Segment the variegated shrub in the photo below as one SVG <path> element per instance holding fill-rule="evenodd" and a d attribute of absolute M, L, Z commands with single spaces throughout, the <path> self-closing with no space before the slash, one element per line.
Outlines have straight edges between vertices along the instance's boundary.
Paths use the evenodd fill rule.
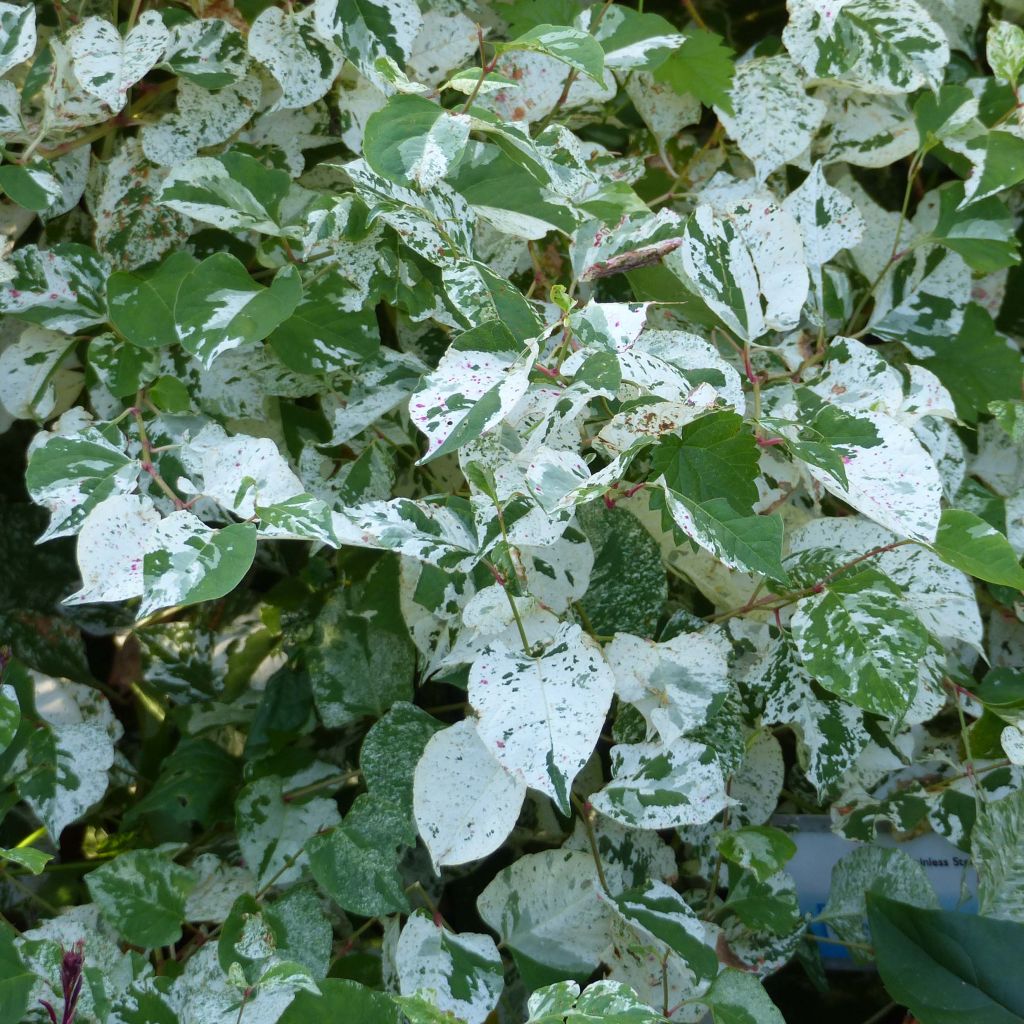
<path fill-rule="evenodd" d="M 1020 4 L 959 0 L 792 0 L 782 5 L 639 0 L 56 0 L 0 3 L 3 253 L 0 263 L 0 423 L 3 452 L 0 737 L 0 1020 L 87 1024 L 524 1023 L 780 1022 L 769 977 L 795 958 L 820 974 L 817 925 L 879 968 L 890 993 L 922 1022 L 1024 1020 L 1024 990 L 1010 958 L 1024 943 L 1024 473 L 1022 215 L 1024 34 Z M 838 864 L 821 914 L 801 913 L 783 813 L 830 814 L 834 831 L 860 844 Z M 942 911 L 923 868 L 896 840 L 932 830 L 958 848 L 981 915 Z"/>

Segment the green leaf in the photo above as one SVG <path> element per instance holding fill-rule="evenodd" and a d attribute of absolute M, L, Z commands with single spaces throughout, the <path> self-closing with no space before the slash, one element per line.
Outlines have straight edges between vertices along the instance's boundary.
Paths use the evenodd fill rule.
<path fill-rule="evenodd" d="M 88 364 L 112 395 L 118 398 L 134 397 L 139 390 L 147 385 L 159 375 L 161 365 L 159 355 L 156 351 L 142 349 L 118 338 L 111 332 L 91 339 L 88 349 Z"/>
<path fill-rule="evenodd" d="M 7 164 L 0 167 L 0 189 L 17 205 L 36 212 L 43 212 L 61 198 L 60 184 L 53 174 L 50 165 L 44 161 L 35 161 L 27 165 Z"/>
<path fill-rule="evenodd" d="M 304 294 L 291 316 L 278 326 L 269 337 L 269 343 L 284 364 L 299 374 L 327 375 L 342 369 L 351 369 L 353 362 L 374 357 L 380 348 L 380 332 L 373 310 L 349 311 L 346 300 L 347 286 L 339 275 L 329 274 L 313 281 L 304 288 Z"/>
<path fill-rule="evenodd" d="M 527 51 L 542 53 L 566 64 L 578 72 L 585 74 L 600 85 L 603 81 L 604 71 L 604 52 L 600 44 L 591 34 L 572 27 L 547 24 L 541 24 L 513 40 L 495 44 L 496 53 Z"/>
<path fill-rule="evenodd" d="M 173 945 L 181 936 L 181 925 L 185 917 L 185 902 L 196 880 L 188 869 L 175 865 L 168 855 L 155 849 L 133 851 L 120 855 L 89 874 L 86 879 L 90 895 L 99 907 L 103 917 L 127 942 L 146 948 Z"/>
<path fill-rule="evenodd" d="M 46 865 L 56 855 L 30 847 L 15 847 L 7 849 L 0 848 L 0 860 L 4 860 L 28 869 L 34 875 L 39 875 L 44 869 Z"/>
<path fill-rule="evenodd" d="M 944 561 L 966 573 L 988 582 L 1024 591 L 1024 571 L 1014 550 L 1005 536 L 972 512 L 946 508 L 942 513 L 933 549 Z"/>
<path fill-rule="evenodd" d="M 363 139 L 363 153 L 367 162 L 374 171 L 400 184 L 430 188 L 457 168 L 469 138 L 470 118 L 464 114 L 451 112 L 431 101 L 419 96 L 399 93 L 389 99 L 387 104 L 368 118 Z"/>
<path fill-rule="evenodd" d="M 107 282 L 107 300 L 110 322 L 126 340 L 142 348 L 151 349 L 171 346 L 178 342 L 174 321 L 174 307 L 179 287 L 188 274 L 199 265 L 196 259 L 187 252 L 174 252 L 154 268 L 134 272 L 120 271 L 111 274 Z"/>
<path fill-rule="evenodd" d="M 310 867 L 313 877 L 329 896 L 345 910 L 369 917 L 409 911 L 403 881 L 398 872 L 398 848 L 407 838 L 401 810 L 372 795 L 359 796 L 338 827 L 311 840 L 308 848 Z"/>
<path fill-rule="evenodd" d="M 973 163 L 973 169 L 965 185 L 965 203 L 978 201 L 1024 181 L 1024 140 L 1007 131 L 992 130 L 971 139 L 957 148 Z"/>
<path fill-rule="evenodd" d="M 1021 361 L 1019 353 L 1013 350 L 996 330 L 991 317 L 981 306 L 971 302 L 965 309 L 963 325 L 954 337 L 940 333 L 927 339 L 928 348 L 920 350 L 921 364 L 934 373 L 951 394 L 959 417 L 972 425 L 989 410 L 990 403 L 1002 400 L 1013 400 L 1020 392 Z"/>
<path fill-rule="evenodd" d="M 693 95 L 706 106 L 713 106 L 732 114 L 732 106 L 729 94 L 734 71 L 734 52 L 724 42 L 723 38 L 713 32 L 702 29 L 691 29 L 679 48 L 653 72 L 657 81 L 668 83 L 676 93 Z"/>
<path fill-rule="evenodd" d="M 939 210 L 937 223 L 930 233 L 933 239 L 962 256 L 973 270 L 986 274 L 1020 263 L 1019 243 L 1015 235 L 1016 228 L 1013 216 L 1001 200 L 993 196 L 963 205 L 964 187 L 959 181 L 939 189 Z"/>
<path fill-rule="evenodd" d="M 319 995 L 304 991 L 298 992 L 278 1020 L 278 1024 L 336 1024 L 340 1020 L 349 1019 L 365 1024 L 400 1024 L 400 1015 L 398 1009 L 387 995 L 350 980 L 334 978 L 328 978 L 318 982 Z"/>
<path fill-rule="evenodd" d="M 1024 941 L 1024 926 L 966 913 L 921 909 L 871 893 L 866 903 L 879 972 L 890 996 L 911 1011 L 922 1024 L 1018 1024 L 1024 1017 L 1024 991 L 1019 983 L 1017 952 Z"/>
<path fill-rule="evenodd" d="M 749 513 L 758 496 L 756 481 L 758 470 L 759 449 L 751 429 L 739 414 L 731 412 L 712 412 L 684 426 L 680 437 L 667 437 L 656 446 L 652 454 L 652 472 L 654 476 L 662 475 L 668 488 L 698 503 L 724 498 L 739 512 Z"/>
<path fill-rule="evenodd" d="M 413 677 L 416 665 L 416 652 L 397 607 L 398 586 L 396 561 L 382 561 L 355 596 L 340 589 L 330 598 L 317 618 L 307 656 L 307 668 L 320 718 L 328 728 L 339 728 L 367 717 L 379 718 L 395 701 L 410 701 L 413 696 Z"/>
<path fill-rule="evenodd" d="M 21 721 L 21 715 L 20 706 L 14 691 L 8 692 L 0 688 L 0 754 L 7 750 L 17 734 Z"/>
<path fill-rule="evenodd" d="M 777 828 L 766 825 L 749 825 L 735 830 L 731 829 L 717 834 L 715 844 L 723 858 L 753 873 L 759 882 L 780 871 L 796 852 L 797 847 L 788 834 Z"/>
<path fill-rule="evenodd" d="M 413 0 L 321 0 L 315 7 L 315 31 L 322 38 L 334 41 L 341 49 L 344 55 L 368 77 L 376 75 L 375 63 L 378 59 L 388 57 L 403 67 L 411 51 L 411 45 L 421 22 L 421 15 Z"/>
<path fill-rule="evenodd" d="M 174 323 L 182 346 L 199 359 L 208 370 L 219 354 L 244 344 L 252 344 L 265 338 L 292 315 L 302 298 L 302 284 L 293 268 L 285 268 L 276 274 L 269 288 L 261 286 L 251 278 L 241 263 L 232 255 L 222 252 L 210 256 L 192 269 L 180 282 L 174 308 Z"/>
<path fill-rule="evenodd" d="M 782 1015 L 764 989 L 756 974 L 726 966 L 717 976 L 701 1000 L 710 1008 L 714 1024 L 785 1024 Z"/>
<path fill-rule="evenodd" d="M 873 713 L 900 720 L 917 692 L 921 665 L 933 642 L 923 624 L 901 601 L 898 589 L 882 573 L 869 569 L 831 583 L 823 592 L 801 599 L 790 625 L 804 667 L 824 688 Z"/>

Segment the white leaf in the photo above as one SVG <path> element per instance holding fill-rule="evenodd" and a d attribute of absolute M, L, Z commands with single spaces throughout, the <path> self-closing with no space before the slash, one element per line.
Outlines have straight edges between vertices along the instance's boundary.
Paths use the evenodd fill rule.
<path fill-rule="evenodd" d="M 481 740 L 505 769 L 531 787 L 549 795 L 567 816 L 571 811 L 569 796 L 572 781 L 593 753 L 611 701 L 614 680 L 598 646 L 575 624 L 564 624 L 541 656 L 533 657 L 498 643 L 486 649 L 470 668 L 468 695 L 479 717 L 477 730 Z"/>
<path fill-rule="evenodd" d="M 36 18 L 35 5 L 6 3 L 0 3 L 0 75 L 4 74 L 13 67 L 30 59 L 34 53 L 37 41 Z"/>
<path fill-rule="evenodd" d="M 240 791 L 236 804 L 236 824 L 239 847 L 246 866 L 255 874 L 259 885 L 264 885 L 272 878 L 284 886 L 298 879 L 309 858 L 304 851 L 305 844 L 317 833 L 340 824 L 341 818 L 334 798 L 320 796 L 301 799 L 285 799 L 288 793 L 337 774 L 337 767 L 321 762 L 315 762 L 308 767 L 289 777 L 266 775 L 247 785 Z"/>
<path fill-rule="evenodd" d="M 801 72 L 786 55 L 751 59 L 737 66 L 729 94 L 733 109 L 732 115 L 716 107 L 716 113 L 727 134 L 735 140 L 740 149 L 753 163 L 759 180 L 763 180 L 774 170 L 801 157 L 807 150 L 825 115 L 825 103 L 807 94 Z"/>
<path fill-rule="evenodd" d="M 703 744 L 681 738 L 670 746 L 659 743 L 622 744 L 611 749 L 613 779 L 590 801 L 600 812 L 627 826 L 650 829 L 658 829 L 707 823 L 729 804 L 724 777 L 715 753 Z"/>
<path fill-rule="evenodd" d="M 198 474 L 202 482 L 199 491 L 241 519 L 248 519 L 254 515 L 256 506 L 274 505 L 301 494 L 306 490 L 274 442 L 268 438 L 257 438 L 241 434 L 230 436 L 215 423 L 206 426 L 180 449 L 179 456 L 187 472 Z"/>
<path fill-rule="evenodd" d="M 82 588 L 65 601 L 69 604 L 126 600 L 143 594 L 143 565 L 147 541 L 160 519 L 150 500 L 134 495 L 123 494 L 109 497 L 95 507 L 85 520 L 79 532 L 77 558 L 83 584 Z"/>
<path fill-rule="evenodd" d="M 252 23 L 247 42 L 250 55 L 266 67 L 281 86 L 281 96 L 270 110 L 302 108 L 319 100 L 328 92 L 341 67 L 341 55 L 332 44 L 317 35 L 315 29 L 315 10 L 310 8 L 294 13 L 287 13 L 274 6 L 263 10 Z"/>
<path fill-rule="evenodd" d="M 572 975 L 587 974 L 596 967 L 610 937 L 611 910 L 602 900 L 592 857 L 589 852 L 547 850 L 522 857 L 496 875 L 476 900 L 482 919 L 499 934 L 507 947 L 536 962 Z"/>
<path fill-rule="evenodd" d="M 92 688 L 78 683 L 51 678 L 33 673 L 35 709 L 47 729 L 41 750 L 36 744 L 20 756 L 16 774 L 29 769 L 19 786 L 19 792 L 43 822 L 54 841 L 58 840 L 64 828 L 78 819 L 104 796 L 108 786 L 108 773 L 113 764 L 115 747 L 123 732 L 120 722 L 115 718 L 105 697 Z M 43 755 L 37 762 L 34 753 Z"/>
<path fill-rule="evenodd" d="M 785 199 L 782 207 L 796 219 L 803 237 L 805 259 L 809 267 L 819 272 L 819 288 L 821 267 L 843 250 L 855 246 L 863 237 L 865 226 L 863 218 L 852 200 L 827 182 L 821 163 L 816 163 L 803 183 Z"/>
<path fill-rule="evenodd" d="M 75 338 L 42 327 L 27 326 L 17 341 L 0 353 L 0 402 L 15 418 L 45 420 L 64 411 L 72 404 L 82 386 L 82 374 L 74 357 Z"/>
<path fill-rule="evenodd" d="M 502 767 L 479 736 L 473 722 L 467 719 L 437 733 L 430 739 L 416 768 L 414 779 L 414 814 L 418 829 L 436 868 L 466 863 L 484 857 L 499 847 L 515 825 L 526 791 L 526 785 Z"/>
<path fill-rule="evenodd" d="M 455 933 L 434 922 L 424 911 L 418 911 L 409 917 L 399 937 L 395 956 L 400 992 L 405 996 L 421 993 L 440 1011 L 453 1014 L 466 1024 L 482 1024 L 497 1004 L 504 985 L 504 970 L 500 955 L 491 936 L 472 933 Z"/>
<path fill-rule="evenodd" d="M 255 113 L 262 94 L 262 86 L 256 75 L 247 76 L 214 92 L 203 88 L 187 79 L 181 79 L 177 92 L 177 111 L 164 115 L 157 123 L 145 125 L 141 132 L 142 148 L 147 159 L 161 167 L 174 167 L 194 157 L 200 149 L 222 143 L 245 125 Z"/>
<path fill-rule="evenodd" d="M 943 32 L 915 0 L 788 0 L 789 20 L 782 34 L 783 42 L 793 58 L 811 78 L 846 83 L 868 93 L 909 93 L 925 87 L 937 89 L 942 81 L 950 58 L 948 42 Z"/>
<path fill-rule="evenodd" d="M 846 162 L 860 167 L 879 168 L 886 167 L 913 153 L 919 145 L 919 135 L 906 96 L 869 95 L 852 88 L 837 85 L 821 87 L 815 94 L 829 106 L 815 149 L 820 149 L 822 161 L 828 164 Z"/>
<path fill-rule="evenodd" d="M 605 653 L 615 677 L 615 693 L 622 699 L 634 705 L 644 716 L 650 729 L 656 730 L 664 744 L 673 744 L 683 735 L 703 725 L 716 696 L 726 691 L 729 685 L 727 655 L 731 647 L 718 632 L 682 633 L 663 643 L 657 643 L 624 633 L 617 633 Z"/>
<path fill-rule="evenodd" d="M 113 113 L 119 112 L 126 102 L 128 90 L 154 67 L 163 55 L 170 38 L 159 12 L 147 11 L 140 16 L 136 25 L 123 41 L 114 24 L 101 18 L 91 17 L 75 25 L 68 37 L 76 77 L 86 91 L 100 99 Z"/>

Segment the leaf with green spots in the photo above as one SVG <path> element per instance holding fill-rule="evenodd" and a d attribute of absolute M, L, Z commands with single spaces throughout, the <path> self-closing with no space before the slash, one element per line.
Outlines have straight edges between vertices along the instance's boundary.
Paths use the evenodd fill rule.
<path fill-rule="evenodd" d="M 796 852 L 796 845 L 790 837 L 780 829 L 766 825 L 749 825 L 742 828 L 720 832 L 715 841 L 718 850 L 725 859 L 754 874 L 759 882 L 782 870 Z"/>
<path fill-rule="evenodd" d="M 173 863 L 168 855 L 155 849 L 125 852 L 87 875 L 89 892 L 104 918 L 127 942 L 146 948 L 173 945 L 181 936 L 181 926 L 185 916 L 185 902 L 196 880 L 189 870 Z"/>
<path fill-rule="evenodd" d="M 805 669 L 826 689 L 870 712 L 895 719 L 901 719 L 917 692 L 921 664 L 934 643 L 924 626 L 902 601 L 899 590 L 886 576 L 870 568 L 854 576 L 834 581 L 823 591 L 800 600 L 790 626 Z"/>
<path fill-rule="evenodd" d="M 504 970 L 500 956 L 491 936 L 471 933 L 455 933 L 434 922 L 425 911 L 419 910 L 409 917 L 399 937 L 394 955 L 400 992 L 403 996 L 422 995 L 439 1010 L 450 1013 L 467 1024 L 483 1024 L 496 1005 L 504 987 Z"/>

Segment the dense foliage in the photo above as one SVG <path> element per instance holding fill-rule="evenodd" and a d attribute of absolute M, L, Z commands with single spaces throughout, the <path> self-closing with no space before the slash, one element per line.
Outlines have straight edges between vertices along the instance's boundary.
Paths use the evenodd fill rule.
<path fill-rule="evenodd" d="M 1024 308 L 1018 239 L 1024 166 L 1019 3 L 983 10 L 981 0 L 789 0 L 788 10 L 760 4 L 521 0 L 56 0 L 0 4 L 0 114 L 5 252 L 0 267 L 0 412 L 3 453 L 0 736 L 0 1020 L 87 1024 L 530 1023 L 780 1022 L 761 981 L 795 959 L 825 984 L 813 923 L 825 923 L 924 1024 L 1024 1020 L 1018 957 L 1024 941 L 1024 437 L 1020 345 Z M 834 869 L 830 899 L 816 919 L 800 912 L 781 813 L 821 813 L 858 846 Z M 942 909 L 921 864 L 878 832 L 946 836 L 977 873 L 978 916 Z"/>

